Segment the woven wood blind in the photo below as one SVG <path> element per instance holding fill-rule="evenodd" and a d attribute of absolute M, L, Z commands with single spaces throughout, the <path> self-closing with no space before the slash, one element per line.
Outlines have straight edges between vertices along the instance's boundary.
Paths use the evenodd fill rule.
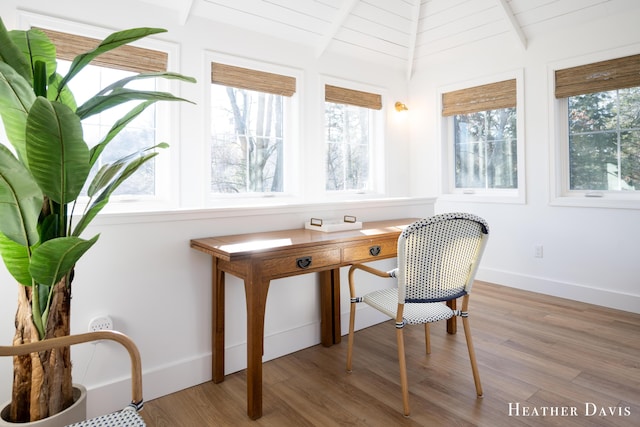
<path fill-rule="evenodd" d="M 382 100 L 381 95 L 372 93 L 349 89 L 329 85 L 325 85 L 325 101 L 329 102 L 345 104 L 368 108 L 378 110 L 382 109 Z"/>
<path fill-rule="evenodd" d="M 640 55 L 634 55 L 555 71 L 555 94 L 556 98 L 562 98 L 590 93 L 600 92 L 631 87 L 640 86 Z"/>
<path fill-rule="evenodd" d="M 128 71 L 139 73 L 152 72 L 162 72 L 167 70 L 168 53 L 144 48 L 124 45 L 99 56 L 90 63 L 94 65 Z M 77 55 L 84 53 L 93 49 L 100 44 L 101 40 L 46 29 L 38 28 L 46 34 L 56 47 L 57 57 L 60 59 L 72 61 Z"/>
<path fill-rule="evenodd" d="M 211 79 L 212 83 L 221 84 L 227 86 L 263 92 L 285 96 L 292 96 L 296 91 L 296 78 L 282 75 L 218 63 L 211 63 Z"/>
<path fill-rule="evenodd" d="M 444 93 L 442 96 L 442 116 L 448 116 L 498 109 L 516 107 L 516 80 L 513 79 L 504 81 L 488 84 L 455 91 Z"/>

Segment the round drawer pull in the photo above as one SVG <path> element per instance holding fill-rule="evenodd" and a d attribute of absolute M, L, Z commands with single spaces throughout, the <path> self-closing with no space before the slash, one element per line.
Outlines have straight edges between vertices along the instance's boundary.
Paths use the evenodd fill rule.
<path fill-rule="evenodd" d="M 374 245 L 369 248 L 369 252 L 371 256 L 378 256 L 381 252 L 381 247 L 378 245 Z"/>

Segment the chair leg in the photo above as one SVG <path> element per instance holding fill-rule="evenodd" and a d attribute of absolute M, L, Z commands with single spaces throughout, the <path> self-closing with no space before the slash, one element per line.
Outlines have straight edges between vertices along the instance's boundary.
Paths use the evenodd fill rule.
<path fill-rule="evenodd" d="M 354 335 L 355 319 L 356 303 L 352 302 L 350 305 L 350 313 L 349 330 L 347 352 L 347 360 L 346 369 L 348 373 L 352 372 L 352 361 L 353 349 Z"/>
<path fill-rule="evenodd" d="M 400 373 L 400 378 L 402 394 L 403 404 L 403 412 L 406 417 L 410 415 L 409 401 L 408 386 L 407 371 L 406 364 L 404 343 L 403 332 L 403 328 L 397 328 L 396 331 L 397 338 L 398 354 Z"/>
<path fill-rule="evenodd" d="M 477 396 L 480 397 L 483 395 L 483 391 L 478 370 L 475 353 L 470 328 L 469 320 L 466 316 L 462 318 L 463 324 L 468 350 L 475 385 Z M 463 299 L 463 311 L 467 311 L 468 298 L 467 294 Z"/>
<path fill-rule="evenodd" d="M 431 354 L 430 332 L 430 325 L 429 323 L 425 323 L 424 325 L 425 333 L 426 354 Z"/>

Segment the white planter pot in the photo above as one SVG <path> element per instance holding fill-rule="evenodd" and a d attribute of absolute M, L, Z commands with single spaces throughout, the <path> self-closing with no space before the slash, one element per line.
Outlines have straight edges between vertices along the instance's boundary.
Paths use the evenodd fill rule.
<path fill-rule="evenodd" d="M 86 419 L 87 395 L 87 391 L 85 387 L 74 383 L 74 402 L 72 406 L 59 413 L 42 420 L 24 423 L 16 423 L 5 421 L 5 415 L 9 409 L 9 404 L 4 406 L 0 415 L 0 427 L 63 427 Z"/>

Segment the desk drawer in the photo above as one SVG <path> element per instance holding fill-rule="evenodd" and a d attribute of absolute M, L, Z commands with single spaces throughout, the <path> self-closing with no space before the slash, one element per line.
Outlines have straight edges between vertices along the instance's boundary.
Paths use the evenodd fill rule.
<path fill-rule="evenodd" d="M 323 250 L 300 251 L 298 254 L 267 259 L 262 262 L 262 271 L 265 276 L 274 278 L 279 276 L 296 274 L 339 265 L 341 259 L 339 247 L 331 247 Z"/>
<path fill-rule="evenodd" d="M 392 257 L 397 255 L 397 238 L 378 240 L 343 248 L 343 263 L 363 262 Z"/>

